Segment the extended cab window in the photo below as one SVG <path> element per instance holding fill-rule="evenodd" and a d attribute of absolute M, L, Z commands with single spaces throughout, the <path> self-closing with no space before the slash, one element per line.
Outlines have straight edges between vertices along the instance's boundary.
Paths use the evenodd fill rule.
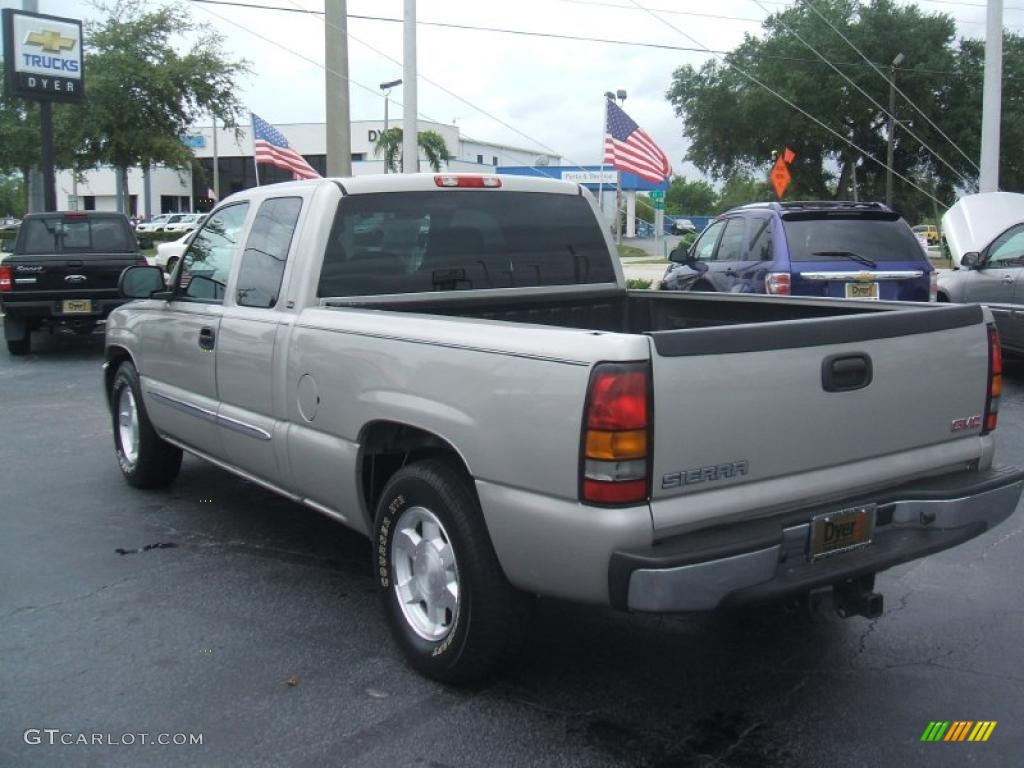
<path fill-rule="evenodd" d="M 239 273 L 236 290 L 236 302 L 242 306 L 268 308 L 275 306 L 279 293 L 286 262 L 302 203 L 301 197 L 270 198 L 260 205 L 246 242 Z"/>
<path fill-rule="evenodd" d="M 120 216 L 91 217 L 79 214 L 58 214 L 51 217 L 31 218 L 23 223 L 19 252 L 26 254 L 99 253 L 131 253 L 137 251 L 137 244 L 127 220 Z"/>
<path fill-rule="evenodd" d="M 178 298 L 186 300 L 223 301 L 226 285 L 238 247 L 238 243 L 248 209 L 248 203 L 240 203 L 223 208 L 209 218 L 193 239 L 182 261 L 180 269 Z"/>
<path fill-rule="evenodd" d="M 615 282 L 611 258 L 600 225 L 586 199 L 578 195 L 477 190 L 440 191 L 385 193 L 346 196 L 339 204 L 323 263 L 318 292 L 320 297 L 562 285 Z"/>

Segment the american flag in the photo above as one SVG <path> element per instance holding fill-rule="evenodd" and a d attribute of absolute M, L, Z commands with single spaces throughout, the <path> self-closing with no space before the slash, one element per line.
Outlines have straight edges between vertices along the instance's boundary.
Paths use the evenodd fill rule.
<path fill-rule="evenodd" d="M 280 168 L 291 171 L 294 179 L 304 179 L 319 178 L 320 174 L 297 152 L 289 147 L 289 143 L 281 133 L 266 121 L 251 113 L 252 122 L 254 133 L 254 145 L 255 159 L 257 163 L 268 163 Z"/>
<path fill-rule="evenodd" d="M 607 99 L 606 126 L 604 149 L 604 163 L 610 165 L 618 170 L 628 171 L 650 182 L 661 183 L 671 175 L 672 169 L 668 158 L 652 139 L 613 101 Z"/>

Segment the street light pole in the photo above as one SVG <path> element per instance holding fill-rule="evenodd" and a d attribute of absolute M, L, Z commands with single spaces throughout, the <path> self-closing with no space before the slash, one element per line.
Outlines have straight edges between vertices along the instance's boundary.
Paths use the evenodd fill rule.
<path fill-rule="evenodd" d="M 384 95 L 384 114 L 383 133 L 386 134 L 389 128 L 389 119 L 388 115 L 389 109 L 389 97 L 391 88 L 401 85 L 403 81 L 402 79 L 398 79 L 391 81 L 379 84 L 379 86 Z M 388 174 L 388 164 L 385 158 L 384 169 L 384 173 Z"/>
<path fill-rule="evenodd" d="M 889 110 L 887 160 L 886 167 L 886 206 L 891 208 L 893 204 L 893 174 L 894 152 L 895 110 L 895 84 L 896 68 L 905 61 L 905 55 L 899 52 L 891 63 L 890 70 Z"/>

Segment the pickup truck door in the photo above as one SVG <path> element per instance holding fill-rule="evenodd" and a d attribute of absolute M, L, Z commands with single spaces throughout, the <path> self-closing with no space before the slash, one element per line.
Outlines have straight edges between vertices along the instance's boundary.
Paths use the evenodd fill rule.
<path fill-rule="evenodd" d="M 232 465 L 276 486 L 287 489 L 290 484 L 287 467 L 283 394 L 283 383 L 276 374 L 275 357 L 283 347 L 292 315 L 281 311 L 283 278 L 302 204 L 301 197 L 274 197 L 261 202 L 249 231 L 235 283 L 221 319 L 216 365 L 219 399 L 218 422 L 226 458 Z"/>
<path fill-rule="evenodd" d="M 248 203 L 241 203 L 223 208 L 209 219 L 193 240 L 174 273 L 175 296 L 141 319 L 138 330 L 145 402 L 151 419 L 159 430 L 190 448 L 213 457 L 222 458 L 223 452 L 217 421 L 218 396 L 216 370 L 217 349 L 226 283 L 237 251 L 237 244 L 246 218 Z"/>

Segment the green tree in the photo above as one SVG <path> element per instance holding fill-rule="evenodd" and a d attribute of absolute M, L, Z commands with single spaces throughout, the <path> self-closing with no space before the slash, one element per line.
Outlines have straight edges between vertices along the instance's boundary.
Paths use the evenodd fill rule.
<path fill-rule="evenodd" d="M 710 213 L 718 214 L 737 206 L 753 202 L 761 202 L 775 199 L 775 195 L 768 182 L 764 179 L 742 174 L 736 174 L 726 181 Z"/>
<path fill-rule="evenodd" d="M 686 65 L 676 70 L 667 96 L 683 121 L 683 133 L 690 141 L 689 159 L 714 178 L 728 178 L 737 173 L 768 179 L 772 151 L 789 146 L 797 152 L 789 198 L 851 198 L 854 164 L 861 199 L 884 199 L 885 169 L 751 80 L 734 67 L 711 60 L 698 69 Z M 762 38 L 750 36 L 724 58 L 799 106 L 882 162 L 886 156 L 886 119 L 885 112 L 823 62 L 799 38 L 809 43 L 878 103 L 887 108 L 889 87 L 805 2 L 767 17 Z M 888 63 L 902 52 L 906 60 L 896 74 L 898 86 L 949 135 L 959 124 L 946 118 L 956 108 L 964 121 L 967 113 L 952 103 L 959 69 L 954 20 L 945 13 L 924 13 L 915 5 L 897 5 L 891 0 L 873 0 L 864 6 L 855 0 L 815 0 L 813 6 L 888 75 Z M 896 132 L 895 170 L 928 190 L 933 186 L 950 191 L 963 180 L 958 174 L 973 175 L 970 164 L 920 116 L 898 103 L 898 119 L 912 121 L 911 129 L 953 167 L 952 171 L 910 136 L 905 125 Z M 897 207 L 921 206 L 927 198 L 905 183 L 897 187 Z M 972 87 L 980 92 L 980 80 L 972 80 Z M 980 122 L 979 108 L 973 117 Z"/>
<path fill-rule="evenodd" d="M 391 172 L 398 172 L 402 163 L 403 130 L 399 127 L 393 127 L 380 133 L 374 145 L 374 156 L 378 157 L 382 155 L 387 169 Z M 422 131 L 417 133 L 417 144 L 424 154 L 429 165 L 435 172 L 439 172 L 442 164 L 451 159 L 445 140 L 440 134 L 434 131 Z"/>
<path fill-rule="evenodd" d="M 23 179 L 15 175 L 0 175 L 0 217 L 12 216 L 20 218 L 24 215 L 26 209 Z"/>
<path fill-rule="evenodd" d="M 666 210 L 669 214 L 680 215 L 706 215 L 712 212 L 714 206 L 718 196 L 711 184 L 704 180 L 688 181 L 680 176 L 674 176 L 665 197 Z"/>
<path fill-rule="evenodd" d="M 82 169 L 101 164 L 114 166 L 125 179 L 128 167 L 160 164 L 186 169 L 193 157 L 180 139 L 197 119 L 212 114 L 225 126 L 235 127 L 243 105 L 238 101 L 236 79 L 249 71 L 246 62 L 229 60 L 223 49 L 223 37 L 207 26 L 194 23 L 186 9 L 178 6 L 151 8 L 140 0 L 120 0 L 97 7 L 108 16 L 102 22 L 87 24 L 85 38 L 86 96 L 84 102 L 62 111 L 58 132 L 75 139 L 74 168 Z M 180 53 L 173 39 L 183 36 L 193 40 L 187 51 Z"/>

